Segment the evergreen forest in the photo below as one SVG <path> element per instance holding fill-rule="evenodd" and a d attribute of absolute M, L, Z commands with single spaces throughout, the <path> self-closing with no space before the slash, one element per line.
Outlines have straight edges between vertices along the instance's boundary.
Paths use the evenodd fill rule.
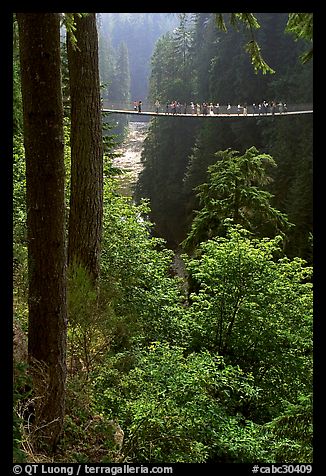
<path fill-rule="evenodd" d="M 293 464 L 293 469 L 313 464 L 313 227 L 312 222 L 313 114 L 217 118 L 147 117 L 148 127 L 141 154 L 142 169 L 130 197 L 119 193 L 119 180 L 124 173 L 114 165 L 117 149 L 127 134 L 132 115 L 102 113 L 103 103 L 122 104 L 131 110 L 135 100 L 162 107 L 175 100 L 189 108 L 191 102 L 251 106 L 265 101 L 312 108 L 313 61 L 312 56 L 313 13 L 15 13 L 13 21 L 13 463 L 141 464 L 144 473 L 150 464 L 197 463 Z"/>

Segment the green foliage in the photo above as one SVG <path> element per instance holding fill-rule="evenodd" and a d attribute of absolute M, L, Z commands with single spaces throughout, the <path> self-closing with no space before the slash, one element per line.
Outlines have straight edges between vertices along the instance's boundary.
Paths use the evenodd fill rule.
<path fill-rule="evenodd" d="M 290 13 L 289 16 L 285 31 L 290 33 L 295 36 L 296 40 L 303 39 L 307 41 L 312 42 L 313 38 L 313 13 Z M 303 53 L 301 56 L 301 60 L 304 64 L 311 60 L 313 56 L 313 50 L 312 48 L 307 52 Z"/>
<path fill-rule="evenodd" d="M 313 413 L 312 406 L 312 394 L 304 395 L 299 395 L 296 402 L 287 404 L 283 413 L 267 424 L 265 426 L 267 430 L 271 432 L 272 437 L 275 442 L 274 447 L 276 458 L 276 462 L 289 463 L 294 461 L 307 462 L 312 462 L 313 458 L 313 426 L 312 417 Z"/>
<path fill-rule="evenodd" d="M 191 231 L 184 242 L 186 248 L 192 247 L 203 240 L 224 234 L 224 220 L 231 217 L 235 224 L 237 222 L 260 237 L 275 231 L 279 233 L 290 226 L 286 216 L 270 205 L 272 194 L 260 188 L 270 182 L 270 178 L 267 174 L 267 168 L 276 165 L 272 157 L 266 154 L 260 154 L 254 146 L 241 155 L 236 151 L 230 150 L 220 151 L 215 154 L 219 160 L 208 168 L 209 180 L 196 188 L 200 202 L 201 208 L 193 220 Z M 267 225 L 271 225 L 269 230 Z"/>
<path fill-rule="evenodd" d="M 28 273 L 27 254 L 27 240 L 26 217 L 26 187 L 25 164 L 25 154 L 23 144 L 23 137 L 19 134 L 15 134 L 13 142 L 13 271 L 14 293 L 14 308 L 15 316 L 25 323 L 27 320 L 27 293 L 28 281 L 27 277 Z"/>
<path fill-rule="evenodd" d="M 251 62 L 254 67 L 256 73 L 258 73 L 258 71 L 262 71 L 263 74 L 270 73 L 275 73 L 275 72 L 266 62 L 263 58 L 261 53 L 261 49 L 259 45 L 256 40 L 250 40 L 245 46 L 245 51 L 249 53 L 251 60 Z"/>
<path fill-rule="evenodd" d="M 286 31 L 292 33 L 297 39 L 302 38 L 306 40 L 312 41 L 313 37 L 313 13 L 290 13 L 286 27 Z"/>
<path fill-rule="evenodd" d="M 59 451 L 57 457 L 57 462 L 77 462 L 81 463 L 118 462 L 118 455 L 115 450 L 114 437 L 108 416 L 97 412 L 95 403 L 93 390 L 88 380 L 82 379 L 80 372 L 75 375 L 68 374 L 67 385 L 66 413 L 63 436 L 60 443 Z"/>
<path fill-rule="evenodd" d="M 25 203 L 26 197 L 25 159 L 25 155 L 23 143 L 23 137 L 20 135 L 15 135 L 13 145 L 13 219 L 14 235 L 17 242 L 23 242 L 26 238 L 26 207 Z"/>
<path fill-rule="evenodd" d="M 68 277 L 68 290 L 67 295 L 68 317 L 68 359 L 70 372 L 74 373 L 79 370 L 83 370 L 86 377 L 94 366 L 99 361 L 101 361 L 101 357 L 108 347 L 111 339 L 111 330 L 109 326 L 110 308 L 106 304 L 104 300 L 99 299 L 97 291 L 94 287 L 88 272 L 83 267 L 70 266 Z"/>
<path fill-rule="evenodd" d="M 174 306 L 181 300 L 179 287 L 176 279 L 169 276 L 173 253 L 163 247 L 163 240 L 151 237 L 151 225 L 147 219 L 149 209 L 147 204 L 133 205 L 129 198 L 117 196 L 111 183 L 105 185 L 104 227 L 102 251 L 102 265 L 101 278 L 102 286 L 110 297 L 110 305 L 114 311 L 116 322 L 116 345 L 123 347 L 128 344 L 129 336 L 136 329 L 143 329 L 145 340 L 155 340 L 170 335 L 177 339 L 178 313 Z"/>
<path fill-rule="evenodd" d="M 253 30 L 258 29 L 262 26 L 255 15 L 251 13 L 231 13 L 229 19 L 230 23 L 234 28 L 238 29 L 240 24 L 244 25 L 250 32 L 251 40 L 245 45 L 245 49 L 249 54 L 256 73 L 260 70 L 263 74 L 276 72 L 266 63 L 261 54 L 261 48 L 256 40 L 254 36 Z M 285 28 L 285 32 L 289 32 L 295 36 L 296 40 L 301 39 L 312 41 L 313 37 L 313 13 L 289 13 L 287 23 Z M 224 32 L 227 32 L 226 24 L 222 13 L 215 13 L 215 19 L 217 27 Z M 307 63 L 312 57 L 312 49 L 301 56 L 302 63 Z"/>
<path fill-rule="evenodd" d="M 182 348 L 154 341 L 149 347 L 142 350 L 138 355 L 135 363 L 128 373 L 120 372 L 118 367 L 122 357 L 118 355 L 108 360 L 95 379 L 94 384 L 97 403 L 101 411 L 109 414 L 118 419 L 125 433 L 124 456 L 140 462 L 199 462 L 212 461 L 247 462 L 255 460 L 266 460 L 267 455 L 261 445 L 264 439 L 257 425 L 245 421 L 238 412 L 239 402 L 253 401 L 258 398 L 258 392 L 253 386 L 251 377 L 246 375 L 238 368 L 225 365 L 221 356 L 212 357 L 208 352 L 185 354 Z"/>
<path fill-rule="evenodd" d="M 243 23 L 246 27 L 251 29 L 251 30 L 260 28 L 260 25 L 255 16 L 251 13 L 230 13 L 229 22 L 234 28 L 238 29 L 240 23 Z M 216 24 L 222 31 L 227 32 L 227 29 L 223 14 L 217 12 L 215 15 Z"/>
<path fill-rule="evenodd" d="M 282 400 L 293 400 L 302 391 L 309 392 L 311 387 L 312 333 L 312 286 L 310 282 L 312 270 L 300 259 L 276 258 L 280 253 L 280 236 L 273 239 L 260 239 L 251 238 L 249 233 L 238 226 L 231 226 L 225 238 L 219 238 L 202 243 L 200 247 L 201 256 L 194 259 L 187 259 L 187 268 L 196 291 L 190 295 L 189 321 L 190 325 L 190 348 L 199 350 L 204 349 L 224 355 L 233 365 L 240 365 L 242 369 L 253 373 L 256 382 L 264 391 L 262 402 L 264 419 L 270 414 L 274 417 L 282 407 Z"/>
<path fill-rule="evenodd" d="M 263 74 L 270 73 L 276 73 L 266 62 L 263 58 L 261 53 L 261 49 L 254 36 L 253 30 L 261 27 L 256 17 L 251 13 L 230 13 L 230 24 L 237 29 L 240 22 L 250 31 L 251 39 L 244 47 L 247 53 L 248 52 L 251 59 L 251 62 L 254 67 L 256 74 L 260 70 Z M 222 13 L 217 13 L 219 14 L 215 14 L 216 18 L 216 24 L 222 31 L 227 32 L 227 28 Z"/>
<path fill-rule="evenodd" d="M 282 121 L 271 126 L 265 130 L 264 135 L 268 150 L 277 163 L 277 167 L 272 171 L 273 181 L 271 188 L 274 194 L 273 205 L 287 214 L 290 221 L 297 225 L 288 231 L 285 252 L 290 257 L 299 256 L 312 263 L 312 250 L 309 238 L 313 229 L 312 223 L 313 211 L 313 142 L 312 137 L 313 129 L 312 125 L 313 119 L 308 117 L 301 117 L 289 122 Z"/>
<path fill-rule="evenodd" d="M 64 13 L 62 16 L 62 24 L 66 26 L 65 27 L 69 37 L 69 41 L 71 42 L 73 49 L 74 49 L 78 50 L 79 48 L 75 34 L 76 28 L 76 18 L 82 18 L 88 15 L 88 13 Z"/>

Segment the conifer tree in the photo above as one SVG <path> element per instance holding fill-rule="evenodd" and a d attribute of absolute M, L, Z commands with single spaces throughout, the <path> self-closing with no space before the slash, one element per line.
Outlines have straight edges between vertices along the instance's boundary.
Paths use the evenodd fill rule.
<path fill-rule="evenodd" d="M 215 154 L 219 160 L 214 164 L 208 167 L 209 181 L 197 187 L 201 208 L 197 213 L 193 221 L 191 230 L 184 243 L 185 247 L 190 247 L 208 239 L 225 234 L 224 220 L 228 218 L 232 219 L 234 223 L 241 225 L 258 236 L 267 236 L 275 232 L 281 233 L 290 226 L 286 216 L 271 206 L 272 195 L 262 188 L 271 181 L 266 170 L 268 166 L 277 166 L 272 157 L 266 154 L 259 154 L 255 147 L 251 147 L 240 157 L 237 151 L 229 150 L 221 151 Z"/>
<path fill-rule="evenodd" d="M 98 42 L 95 13 L 89 13 L 85 15 L 74 14 L 76 46 L 73 42 L 71 32 L 67 33 L 67 44 L 71 105 L 71 185 L 68 248 L 68 264 L 82 266 L 87 269 L 91 278 L 95 281 L 99 275 L 99 264 L 102 227 L 103 203 L 103 151 L 99 72 L 98 61 Z"/>
<path fill-rule="evenodd" d="M 36 401 L 42 404 L 37 406 L 36 419 L 40 441 L 54 449 L 62 432 L 65 407 L 65 393 L 66 365 L 65 361 L 67 320 L 66 313 L 66 269 L 64 191 L 64 145 L 60 63 L 60 18 L 58 13 L 17 13 L 19 31 L 21 76 L 24 128 L 24 140 L 26 163 L 27 229 L 29 269 L 29 286 L 28 347 L 29 361 L 34 369 L 42 365 L 45 388 L 44 394 L 41 385 L 35 385 Z"/>

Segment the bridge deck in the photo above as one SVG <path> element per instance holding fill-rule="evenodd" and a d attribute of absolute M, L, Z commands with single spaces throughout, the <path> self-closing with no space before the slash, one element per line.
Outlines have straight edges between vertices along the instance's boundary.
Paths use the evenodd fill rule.
<path fill-rule="evenodd" d="M 234 113 L 227 114 L 225 113 L 215 114 L 213 115 L 209 114 L 205 115 L 201 114 L 190 114 L 178 113 L 174 114 L 170 113 L 169 114 L 162 112 L 157 113 L 153 111 L 144 111 L 140 112 L 132 110 L 118 109 L 109 109 L 103 108 L 102 111 L 105 112 L 120 114 L 126 114 L 144 116 L 148 116 L 179 117 L 196 118 L 200 117 L 209 118 L 220 118 L 237 117 L 241 118 L 246 117 L 256 117 L 277 116 L 305 114 L 309 114 L 313 113 L 313 110 L 291 111 L 281 113 L 276 111 L 273 115 L 271 112 L 258 114 L 249 113 L 246 115 Z"/>

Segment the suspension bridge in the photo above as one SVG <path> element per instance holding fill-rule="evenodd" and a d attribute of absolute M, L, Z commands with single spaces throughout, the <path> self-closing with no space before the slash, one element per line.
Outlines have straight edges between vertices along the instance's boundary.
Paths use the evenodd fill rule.
<path fill-rule="evenodd" d="M 169 117 L 180 117 L 195 118 L 201 117 L 213 119 L 235 117 L 242 118 L 247 117 L 286 116 L 290 115 L 313 114 L 313 104 L 307 104 L 290 105 L 278 104 L 273 109 L 269 106 L 265 109 L 263 108 L 259 110 L 258 106 L 248 105 L 245 111 L 243 106 L 239 107 L 234 105 L 229 108 L 225 105 L 213 106 L 213 108 L 207 107 L 207 113 L 202 107 L 192 110 L 190 105 L 181 104 L 179 109 L 173 110 L 172 105 L 166 106 L 167 105 L 156 107 L 149 103 L 142 103 L 140 111 L 134 108 L 133 103 L 115 103 L 103 102 L 102 107 L 102 112 L 107 113 L 124 114 L 140 116 L 152 116 L 156 117 L 160 116 Z"/>

